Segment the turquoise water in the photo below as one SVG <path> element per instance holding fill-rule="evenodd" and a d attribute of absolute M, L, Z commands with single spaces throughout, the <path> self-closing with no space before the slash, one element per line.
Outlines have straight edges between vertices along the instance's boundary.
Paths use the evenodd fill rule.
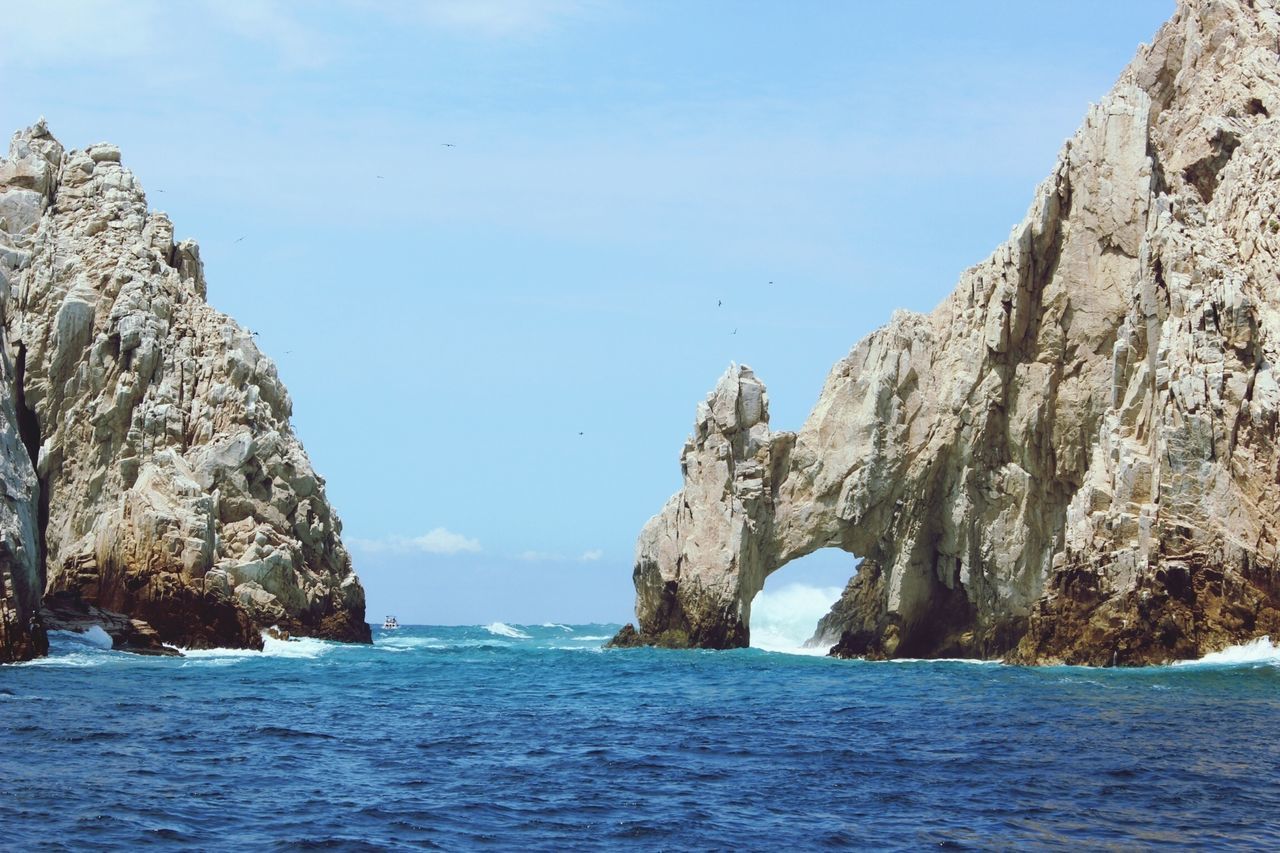
<path fill-rule="evenodd" d="M 1280 843 L 1280 660 L 1261 647 L 1223 663 L 1137 670 L 1029 669 L 960 662 L 863 663 L 751 650 L 729 652 L 601 651 L 600 644 L 617 626 L 415 627 L 376 633 L 374 647 L 270 642 L 266 653 L 209 652 L 182 659 L 141 658 L 99 649 L 84 638 L 56 634 L 51 659 L 0 669 L 0 847 L 18 850 L 189 846 L 198 849 L 726 849 L 1059 847 L 1160 845 L 1275 849 Z"/>

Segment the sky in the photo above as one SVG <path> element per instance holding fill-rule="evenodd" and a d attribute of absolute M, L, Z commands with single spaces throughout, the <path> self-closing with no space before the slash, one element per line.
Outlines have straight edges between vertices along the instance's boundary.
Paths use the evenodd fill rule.
<path fill-rule="evenodd" d="M 1010 233 L 1065 141 L 1173 8 L 1172 0 L 797 2 L 622 0 L 335 0 L 320 2 L 121 0 L 0 1 L 0 129 L 18 130 L 42 115 L 68 148 L 111 140 L 181 237 L 200 241 L 212 304 L 254 330 L 292 393 L 295 425 L 338 513 L 374 619 L 394 612 L 402 623 L 624 622 L 633 616 L 632 557 L 637 532 L 680 485 L 679 454 L 700 401 L 731 362 L 750 364 L 768 387 L 774 429 L 799 428 L 834 362 L 899 307 L 927 312 Z M 783 567 L 768 583 L 827 590 L 841 587 L 855 566 L 849 554 L 825 551 Z"/>

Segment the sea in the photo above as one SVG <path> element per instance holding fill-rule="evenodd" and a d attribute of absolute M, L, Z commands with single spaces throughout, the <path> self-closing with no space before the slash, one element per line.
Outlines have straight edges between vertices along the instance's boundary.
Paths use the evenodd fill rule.
<path fill-rule="evenodd" d="M 109 650 L 105 635 L 55 633 L 49 658 L 0 669 L 0 849 L 391 850 L 634 850 L 987 849 L 1280 848 L 1280 651 L 1264 640 L 1188 665 L 1135 669 L 1027 668 L 963 661 L 844 662 L 786 646 L 728 651 L 604 650 L 617 624 L 494 624 L 375 629 L 373 646 L 267 639 L 265 652 L 202 651 L 179 658 L 140 657 Z"/>

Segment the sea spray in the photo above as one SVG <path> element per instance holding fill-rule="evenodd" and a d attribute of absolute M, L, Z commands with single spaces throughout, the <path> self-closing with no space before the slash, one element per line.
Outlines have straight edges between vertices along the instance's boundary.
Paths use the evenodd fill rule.
<path fill-rule="evenodd" d="M 1184 667 L 1206 666 L 1221 667 L 1264 664 L 1280 666 L 1280 647 L 1272 643 L 1269 636 L 1264 636 L 1247 643 L 1231 646 L 1221 651 L 1208 654 L 1197 660 L 1175 662 L 1173 666 Z"/>
<path fill-rule="evenodd" d="M 512 626 L 502 622 L 494 622 L 485 626 L 485 629 L 493 635 L 514 639 L 530 639 L 530 635 Z"/>
<path fill-rule="evenodd" d="M 842 592 L 839 587 L 819 587 L 802 584 L 790 584 L 773 589 L 762 590 L 752 602 L 751 629 L 751 646 L 765 650 L 810 655 L 825 655 L 829 647 L 808 647 L 804 644 L 812 637 L 819 619 L 826 614 Z"/>

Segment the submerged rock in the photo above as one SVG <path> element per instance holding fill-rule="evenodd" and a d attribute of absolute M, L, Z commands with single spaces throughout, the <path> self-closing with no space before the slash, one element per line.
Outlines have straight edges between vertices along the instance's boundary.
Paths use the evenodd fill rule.
<path fill-rule="evenodd" d="M 186 647 L 261 647 L 261 630 L 273 624 L 296 635 L 369 642 L 363 592 L 340 537 L 341 525 L 289 422 L 292 404 L 272 361 L 260 352 L 252 334 L 205 303 L 206 284 L 198 247 L 192 240 L 176 243 L 168 216 L 148 209 L 144 191 L 112 145 L 66 152 L 42 122 L 14 136 L 8 159 L 0 160 L 0 282 L 5 360 L 0 392 L 0 473 L 8 492 L 0 507 L 0 661 L 39 653 L 39 591 L 75 593 L 88 605 L 144 621 L 166 642 Z"/>
<path fill-rule="evenodd" d="M 640 640 L 684 635 L 692 646 L 721 648 L 747 645 L 751 602 L 770 572 L 821 547 L 839 547 L 862 558 L 860 568 L 817 631 L 837 655 L 876 657 L 970 656 L 1033 663 L 1140 664 L 1192 657 L 1280 631 L 1280 460 L 1275 447 L 1280 395 L 1275 366 L 1280 356 L 1280 120 L 1269 115 L 1280 108 L 1280 16 L 1266 0 L 1181 0 L 1176 12 L 1067 143 L 1024 220 L 990 258 L 964 273 L 956 290 L 930 315 L 899 312 L 834 367 L 810 417 L 798 432 L 770 432 L 764 387 L 747 367 L 732 367 L 702 405 L 681 458 L 685 485 L 640 534 L 634 575 Z"/>

